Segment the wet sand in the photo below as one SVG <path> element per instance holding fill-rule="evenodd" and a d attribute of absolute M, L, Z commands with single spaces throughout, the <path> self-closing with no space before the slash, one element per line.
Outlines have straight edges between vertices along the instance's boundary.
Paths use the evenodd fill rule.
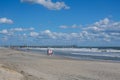
<path fill-rule="evenodd" d="M 50 56 L 39 54 L 37 54 L 29 52 L 25 52 L 14 50 L 2 48 L 0 48 L 0 80 L 120 80 L 120 63 L 109 62 L 101 61 L 87 61 L 75 60 L 64 58 L 59 57 L 55 56 Z"/>

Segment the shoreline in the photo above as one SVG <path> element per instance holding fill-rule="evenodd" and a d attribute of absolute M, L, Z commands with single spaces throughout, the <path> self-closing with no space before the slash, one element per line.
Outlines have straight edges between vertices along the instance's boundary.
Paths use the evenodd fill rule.
<path fill-rule="evenodd" d="M 0 65 L 3 65 L 1 66 L 0 67 L 0 80 L 8 80 L 8 78 L 14 80 L 120 80 L 120 63 L 112 62 L 101 61 L 79 60 L 67 58 L 65 58 L 57 56 L 49 56 L 41 54 L 37 54 L 32 52 L 27 52 L 15 50 L 9 49 L 0 49 Z M 18 77 L 15 77 L 16 76 Z"/>
<path fill-rule="evenodd" d="M 120 61 L 118 60 L 109 60 L 95 59 L 83 59 L 71 57 L 60 55 L 54 55 L 54 54 L 51 56 L 49 57 L 53 57 L 61 59 L 66 59 L 71 60 L 84 61 L 91 61 L 104 62 L 116 63 L 120 63 Z M 19 50 L 18 48 L 18 51 L 21 51 L 33 54 L 35 54 L 47 56 L 47 51 L 46 53 L 36 52 L 38 51 L 27 50 L 23 51 L 25 50 Z M 15 50 L 15 49 L 14 48 L 14 50 Z M 17 50 L 17 49 L 16 48 L 16 50 Z"/>

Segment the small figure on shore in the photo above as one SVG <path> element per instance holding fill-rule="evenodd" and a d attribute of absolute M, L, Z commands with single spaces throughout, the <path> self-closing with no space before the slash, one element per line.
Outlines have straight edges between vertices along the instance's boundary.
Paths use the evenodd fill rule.
<path fill-rule="evenodd" d="M 47 49 L 47 54 L 48 56 L 52 56 L 53 52 L 53 50 L 51 49 Z"/>

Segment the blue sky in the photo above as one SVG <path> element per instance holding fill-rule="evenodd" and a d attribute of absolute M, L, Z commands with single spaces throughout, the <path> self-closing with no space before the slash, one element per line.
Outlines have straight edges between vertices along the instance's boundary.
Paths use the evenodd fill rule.
<path fill-rule="evenodd" d="M 120 6 L 120 1 L 118 0 L 11 0 L 1 0 L 0 3 L 0 43 L 1 45 L 6 44 L 11 45 L 9 44 L 18 45 L 28 44 L 31 45 L 73 45 L 73 44 L 81 46 L 120 46 L 120 9 L 119 4 Z"/>

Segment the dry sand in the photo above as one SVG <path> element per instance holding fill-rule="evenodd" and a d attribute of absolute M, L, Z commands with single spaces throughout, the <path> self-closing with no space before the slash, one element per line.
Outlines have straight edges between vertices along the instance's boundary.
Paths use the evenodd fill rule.
<path fill-rule="evenodd" d="M 44 55 L 25 52 L 8 49 L 0 48 L 0 80 L 120 80 L 120 63 L 97 61 L 84 61 L 68 59 L 58 57 L 54 56 L 50 56 Z"/>

